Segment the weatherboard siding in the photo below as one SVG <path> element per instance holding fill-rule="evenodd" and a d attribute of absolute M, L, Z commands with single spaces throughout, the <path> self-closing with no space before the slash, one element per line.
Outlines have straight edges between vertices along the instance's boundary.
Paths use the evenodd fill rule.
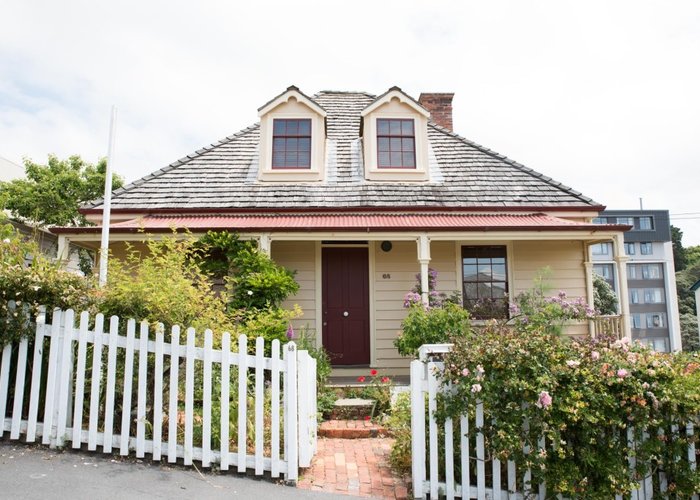
<path fill-rule="evenodd" d="M 271 256 L 276 263 L 296 272 L 295 279 L 299 285 L 299 290 L 296 294 L 291 296 L 281 305 L 285 308 L 292 309 L 296 303 L 302 309 L 303 316 L 293 321 L 292 325 L 296 331 L 306 328 L 310 334 L 316 334 L 316 311 L 317 305 L 315 289 L 316 285 L 315 242 L 309 241 L 272 241 Z"/>

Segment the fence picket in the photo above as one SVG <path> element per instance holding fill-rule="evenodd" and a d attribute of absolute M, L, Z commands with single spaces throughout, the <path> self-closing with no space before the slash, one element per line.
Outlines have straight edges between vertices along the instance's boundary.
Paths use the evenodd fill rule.
<path fill-rule="evenodd" d="M 61 342 L 62 346 L 59 376 L 59 396 L 57 412 L 57 417 L 56 446 L 61 447 L 65 444 L 69 403 L 69 394 L 71 382 L 70 377 L 72 349 L 72 336 L 74 328 L 74 312 L 71 308 L 65 312 L 63 335 Z"/>
<path fill-rule="evenodd" d="M 475 429 L 477 430 L 476 439 L 477 481 L 477 499 L 482 500 L 485 498 L 485 449 L 484 436 L 482 431 L 484 423 L 484 418 L 483 403 L 477 399 L 475 421 Z"/>
<path fill-rule="evenodd" d="M 128 455 L 131 423 L 132 394 L 133 372 L 135 333 L 135 319 L 129 319 L 127 323 L 127 336 L 125 354 L 125 362 L 123 394 L 121 430 L 120 437 L 120 455 Z"/>
<path fill-rule="evenodd" d="M 238 472 L 245 472 L 247 457 L 247 442 L 246 438 L 247 414 L 247 379 L 248 369 L 247 346 L 247 337 L 242 334 L 239 338 L 238 359 L 239 357 L 238 372 L 238 412 L 237 421 L 238 431 L 237 454 L 237 468 Z"/>
<path fill-rule="evenodd" d="M 272 343 L 272 357 L 266 358 L 264 338 L 256 338 L 254 357 L 247 353 L 248 338 L 239 337 L 239 353 L 232 353 L 230 334 L 223 334 L 221 351 L 213 348 L 214 338 L 211 330 L 204 331 L 204 347 L 197 347 L 194 328 L 188 328 L 186 344 L 180 345 L 180 327 L 173 326 L 170 342 L 166 345 L 162 326 L 156 328 L 154 342 L 149 341 L 149 323 L 141 321 L 137 340 L 136 320 L 127 320 L 125 337 L 119 334 L 119 317 L 110 317 L 109 332 L 105 333 L 104 315 L 97 314 L 92 332 L 88 313 L 82 312 L 78 328 L 74 312 L 55 310 L 50 326 L 43 311 L 36 318 L 30 388 L 26 390 L 30 339 L 21 339 L 17 344 L 17 361 L 13 363 L 14 345 L 8 345 L 0 358 L 0 392 L 2 396 L 2 431 L 10 430 L 10 439 L 18 439 L 24 431 L 28 440 L 36 438 L 39 432 L 46 444 L 63 446 L 69 438 L 74 449 L 85 443 L 91 451 L 102 445 L 102 452 L 110 453 L 116 445 L 122 455 L 133 453 L 140 459 L 150 452 L 154 460 L 160 460 L 166 445 L 169 462 L 183 456 L 185 465 L 199 459 L 205 467 L 218 459 L 222 470 L 228 469 L 233 460 L 238 469 L 244 471 L 250 466 L 258 476 L 269 470 L 274 478 L 283 473 L 288 482 L 297 481 L 300 458 L 309 463 L 316 448 L 316 399 L 309 391 L 315 390 L 316 364 L 306 351 L 298 352 L 294 342 L 287 343 L 283 352 L 279 340 Z M 231 365 L 238 366 L 238 451 L 230 453 Z M 267 405 L 265 385 L 266 370 L 270 370 L 271 388 L 270 459 L 265 456 L 267 425 L 264 412 Z M 167 444 L 163 442 L 165 357 L 170 354 Z M 200 390 L 202 394 L 201 419 L 202 447 L 194 447 L 194 422 L 201 414 L 193 396 Z M 153 390 L 153 440 L 147 440 L 149 382 Z M 220 425 L 221 450 L 211 451 L 212 425 Z M 221 362 L 221 394 L 213 395 L 214 366 Z M 184 364 L 184 412 L 179 412 L 180 360 Z M 254 424 L 254 456 L 247 457 L 248 420 Z M 212 397 L 221 397 L 221 421 L 213 422 Z M 7 418 L 10 380 L 14 390 L 11 418 Z M 248 391 L 250 376 L 256 399 L 249 406 Z M 26 393 L 29 399 L 28 421 L 22 420 Z M 118 397 L 122 407 L 119 425 L 114 420 Z M 177 444 L 179 424 L 184 426 L 184 445 Z M 104 432 L 100 428 L 102 390 L 104 394 Z M 284 429 L 284 458 L 281 457 L 281 425 Z M 44 394 L 43 422 L 39 422 L 39 412 Z M 48 360 L 48 371 L 42 377 L 43 366 Z M 89 401 L 86 386 L 90 376 Z M 50 336 L 48 352 L 43 348 Z M 138 350 L 138 371 L 134 365 Z M 88 367 L 89 353 L 94 357 Z M 284 419 L 280 406 L 284 404 Z"/>
<path fill-rule="evenodd" d="M 423 483 L 426 477 L 425 432 L 425 406 L 423 382 L 423 376 L 426 370 L 424 363 L 419 360 L 415 360 L 410 363 L 411 383 L 411 432 L 416 438 L 411 440 L 412 460 L 412 485 L 415 498 L 424 498 Z"/>
<path fill-rule="evenodd" d="M 438 493 L 439 462 L 438 457 L 438 430 L 435 415 L 437 408 L 436 399 L 438 388 L 438 382 L 435 375 L 436 364 L 430 361 L 427 365 L 429 403 L 428 405 L 429 419 L 428 427 L 429 431 L 429 464 L 430 494 L 431 498 L 438 498 Z"/>
<path fill-rule="evenodd" d="M 222 339 L 221 382 L 220 409 L 221 416 L 220 425 L 220 469 L 224 471 L 229 470 L 229 432 L 230 428 L 229 413 L 230 396 L 229 392 L 230 384 L 230 332 L 224 332 Z M 274 455 L 272 469 L 274 472 Z"/>
<path fill-rule="evenodd" d="M 508 490 L 508 496 L 509 500 L 517 498 L 517 494 L 516 479 L 517 479 L 516 468 L 515 462 L 510 460 L 507 462 Z"/>
<path fill-rule="evenodd" d="M 42 444 L 49 444 L 53 438 L 54 415 L 55 406 L 53 403 L 55 400 L 57 375 L 58 361 L 58 350 L 60 325 L 63 313 L 58 309 L 54 309 L 52 319 L 50 347 L 49 354 L 49 362 L 47 376 L 47 383 L 45 397 L 45 401 Z"/>
<path fill-rule="evenodd" d="M 191 465 L 193 458 L 193 424 L 194 417 L 193 413 L 194 409 L 194 375 L 195 353 L 195 329 L 190 326 L 187 330 L 187 341 L 185 367 L 186 367 L 185 379 L 186 383 L 185 388 L 185 425 L 184 448 L 184 465 Z"/>
<path fill-rule="evenodd" d="M 91 379 L 89 420 L 88 429 L 88 450 L 94 451 L 97 447 L 98 419 L 99 415 L 100 389 L 100 384 L 102 376 L 102 353 L 103 335 L 104 317 L 101 313 L 96 315 L 95 324 L 93 350 L 93 359 Z"/>
<path fill-rule="evenodd" d="M 470 490 L 469 449 L 470 449 L 468 436 L 469 432 L 469 424 L 467 416 L 460 416 L 460 448 L 461 472 L 462 498 L 469 498 Z"/>
<path fill-rule="evenodd" d="M 78 347 L 78 352 L 73 413 L 73 421 L 72 448 L 79 449 L 82 443 L 81 437 L 83 417 L 84 389 L 85 379 L 87 343 L 89 320 L 89 316 L 87 311 L 83 311 L 80 316 Z"/>
<path fill-rule="evenodd" d="M 451 418 L 447 418 L 444 425 L 445 429 L 444 445 L 445 451 L 445 464 L 446 486 L 446 497 L 449 499 L 454 499 L 455 495 L 454 480 L 454 470 L 453 431 L 453 422 Z"/>
<path fill-rule="evenodd" d="M 280 474 L 279 462 L 280 456 L 280 449 L 279 445 L 280 441 L 280 404 L 279 400 L 280 394 L 280 390 L 279 386 L 280 380 L 280 342 L 277 338 L 272 341 L 271 354 L 271 477 L 278 478 Z"/>
<path fill-rule="evenodd" d="M 38 417 L 39 399 L 40 397 L 42 365 L 44 350 L 44 335 L 46 315 L 45 307 L 41 307 L 36 319 L 36 332 L 34 346 L 34 350 L 30 396 L 30 400 L 26 440 L 31 443 L 35 441 Z"/>
<path fill-rule="evenodd" d="M 110 326 L 108 346 L 106 393 L 105 406 L 105 415 L 103 439 L 103 453 L 112 453 L 113 441 L 114 410 L 116 378 L 117 340 L 118 336 L 119 320 L 117 316 L 110 317 Z"/>
<path fill-rule="evenodd" d="M 298 477 L 298 420 L 297 407 L 298 403 L 297 398 L 297 356 L 296 345 L 293 341 L 286 344 L 284 352 L 285 360 L 285 372 L 284 379 L 289 382 L 285 385 L 287 398 L 284 417 L 285 421 L 285 449 L 286 453 L 287 469 L 285 477 L 288 482 L 295 482 Z"/>
<path fill-rule="evenodd" d="M 263 467 L 264 439 L 263 428 L 264 380 L 264 375 L 263 371 L 264 365 L 264 339 L 258 336 L 256 340 L 255 375 L 255 473 L 259 475 L 263 473 Z"/>
<path fill-rule="evenodd" d="M 177 424 L 179 416 L 178 413 L 178 401 L 179 359 L 179 346 L 180 328 L 178 325 L 174 325 L 171 330 L 170 371 L 169 401 L 168 418 L 168 463 L 175 463 L 177 459 Z"/>
<path fill-rule="evenodd" d="M 27 364 L 28 338 L 25 337 L 20 340 L 18 351 L 14 396 L 14 400 L 12 416 L 12 421 L 10 439 L 19 439 L 24 398 L 25 381 Z"/>
<path fill-rule="evenodd" d="M 148 365 L 148 349 L 149 327 L 148 322 L 144 321 L 140 322 L 139 355 L 138 381 L 137 390 L 137 408 L 136 421 L 137 425 L 136 442 L 136 458 L 143 458 L 145 455 L 145 435 L 146 413 L 147 381 Z"/>
<path fill-rule="evenodd" d="M 160 322 L 156 328 L 155 340 L 154 373 L 153 414 L 152 459 L 159 462 L 162 458 L 162 435 L 163 413 L 163 379 L 165 375 L 163 363 L 164 361 L 164 325 Z"/>
<path fill-rule="evenodd" d="M 203 386 L 202 431 L 202 463 L 203 467 L 210 467 L 211 463 L 211 409 L 212 387 L 211 383 L 212 373 L 213 332 L 208 328 L 204 333 L 203 371 Z"/>

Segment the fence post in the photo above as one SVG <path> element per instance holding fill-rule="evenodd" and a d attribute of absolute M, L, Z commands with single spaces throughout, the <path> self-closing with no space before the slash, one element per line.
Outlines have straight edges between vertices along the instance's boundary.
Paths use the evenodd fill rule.
<path fill-rule="evenodd" d="M 316 406 L 314 401 L 315 391 L 315 371 L 313 366 L 315 362 L 308 353 L 307 351 L 298 351 L 298 411 L 299 433 L 299 467 L 305 468 L 310 466 L 316 439 L 315 430 L 313 425 L 316 420 Z"/>
<path fill-rule="evenodd" d="M 65 314 L 65 319 L 61 344 L 62 345 L 58 372 L 59 396 L 57 410 L 57 416 L 56 447 L 63 447 L 65 443 L 67 424 L 69 417 L 70 400 L 72 385 L 72 336 L 74 328 L 74 310 L 68 309 Z"/>
<path fill-rule="evenodd" d="M 425 463 L 425 402 L 423 394 L 423 375 L 425 371 L 423 363 L 419 360 L 413 360 L 410 365 L 411 409 L 412 456 L 412 470 L 413 490 L 414 498 L 424 498 L 423 484 L 425 479 L 426 470 Z"/>
<path fill-rule="evenodd" d="M 285 422 L 285 460 L 287 464 L 286 481 L 292 483 L 296 482 L 298 475 L 298 457 L 297 453 L 298 449 L 297 390 L 297 357 L 296 344 L 290 341 L 285 347 L 284 358 L 285 356 L 285 377 L 288 382 L 285 388 L 285 412 L 284 416 Z"/>

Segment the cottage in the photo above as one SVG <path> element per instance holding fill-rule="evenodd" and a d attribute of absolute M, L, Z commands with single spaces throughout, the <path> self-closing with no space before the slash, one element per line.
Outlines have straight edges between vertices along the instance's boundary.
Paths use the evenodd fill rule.
<path fill-rule="evenodd" d="M 438 273 L 438 291 L 461 293 L 465 308 L 489 302 L 492 311 L 480 311 L 480 317 L 506 314 L 507 298 L 531 287 L 536 273 L 547 265 L 552 270 L 550 286 L 593 302 L 591 245 L 612 240 L 617 274 L 625 277 L 623 233 L 627 226 L 592 224 L 603 206 L 580 193 L 452 132 L 452 94 L 422 93 L 417 101 L 396 86 L 378 96 L 362 92 L 323 91 L 309 97 L 293 85 L 259 109 L 259 122 L 113 192 L 110 247 L 116 256 L 123 254 L 125 242 L 138 242 L 141 227 L 149 234 L 169 233 L 173 227 L 189 229 L 195 235 L 211 230 L 229 230 L 259 241 L 260 248 L 281 264 L 296 271 L 301 290 L 291 300 L 305 311 L 297 327 L 307 326 L 333 355 L 334 364 L 350 375 L 369 366 L 382 369 L 383 373 L 406 373 L 409 361 L 398 355 L 393 343 L 405 315 L 404 296 L 412 287 L 418 274 L 426 298 L 430 268 Z M 65 244 L 69 240 L 98 248 L 100 227 L 55 229 Z M 629 337 L 627 292 L 621 289 L 621 325 Z M 100 200 L 83 210 L 92 221 L 100 222 L 103 204 Z M 592 333 L 593 323 L 570 326 L 568 333 L 581 336 Z"/>

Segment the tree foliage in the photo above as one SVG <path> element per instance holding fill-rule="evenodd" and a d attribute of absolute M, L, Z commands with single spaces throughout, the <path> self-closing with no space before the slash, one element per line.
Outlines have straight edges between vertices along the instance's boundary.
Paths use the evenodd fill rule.
<path fill-rule="evenodd" d="M 611 315 L 617 313 L 617 305 L 618 301 L 615 292 L 606 280 L 601 276 L 594 273 L 593 281 L 594 295 L 594 307 L 597 312 L 604 315 Z"/>
<path fill-rule="evenodd" d="M 58 225 L 86 225 L 85 217 L 78 211 L 81 204 L 103 196 L 106 168 L 106 159 L 101 159 L 96 165 L 86 162 L 77 155 L 61 160 L 54 155 L 49 155 L 47 165 L 39 164 L 25 158 L 24 164 L 27 178 L 0 182 L 0 206 L 11 211 L 14 216 L 43 226 Z M 112 190 L 122 187 L 123 181 L 119 175 L 113 175 Z"/>
<path fill-rule="evenodd" d="M 671 226 L 671 236 L 673 249 L 674 263 L 674 267 L 676 272 L 680 271 L 686 268 L 687 264 L 687 252 L 682 243 L 683 232 L 678 228 L 672 225 Z"/>

